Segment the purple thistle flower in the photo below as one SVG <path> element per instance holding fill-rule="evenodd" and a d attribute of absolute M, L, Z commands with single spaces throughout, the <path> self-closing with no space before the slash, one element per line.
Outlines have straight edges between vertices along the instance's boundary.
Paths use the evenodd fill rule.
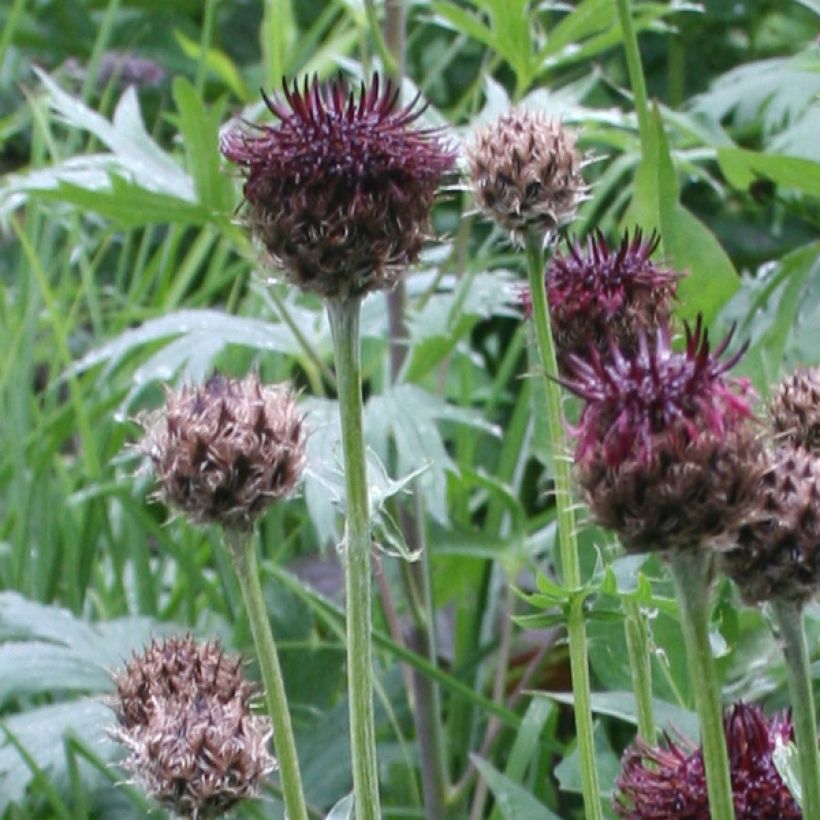
<path fill-rule="evenodd" d="M 709 820 L 710 815 L 702 749 L 694 747 L 685 740 L 677 744 L 666 735 L 666 748 L 649 746 L 640 739 L 623 753 L 621 772 L 615 783 L 614 810 L 619 817 L 629 820 Z M 776 715 L 769 721 L 759 706 L 738 703 L 723 716 L 728 751 L 736 820 L 800 820 L 802 813 L 774 765 L 773 754 L 778 746 L 787 744 L 793 740 L 793 727 L 789 715 Z"/>
<path fill-rule="evenodd" d="M 610 247 L 600 232 L 588 237 L 585 245 L 578 240 L 569 243 L 567 253 L 554 255 L 547 266 L 545 277 L 549 301 L 551 322 L 560 364 L 565 367 L 567 357 L 573 353 L 584 356 L 591 343 L 603 352 L 607 349 L 610 339 L 614 339 L 622 350 L 628 351 L 634 348 L 641 330 L 651 337 L 657 327 L 669 314 L 681 274 L 673 270 L 654 263 L 651 258 L 659 243 L 659 237 L 654 233 L 646 240 L 639 229 L 631 236 L 626 232 L 617 247 Z M 523 300 L 526 312 L 529 304 L 529 291 L 525 290 Z"/>
<path fill-rule="evenodd" d="M 627 551 L 666 550 L 697 547 L 706 539 L 717 540 L 744 520 L 749 509 L 761 446 L 749 422 L 751 389 L 747 381 L 726 376 L 745 350 L 720 360 L 731 339 L 731 333 L 712 352 L 699 316 L 694 329 L 687 326 L 685 350 L 673 350 L 668 325 L 663 322 L 653 340 L 640 328 L 635 349 L 626 352 L 611 340 L 606 357 L 593 345 L 586 360 L 574 354 L 567 358 L 571 375 L 561 383 L 586 401 L 576 432 L 578 443 L 575 457 L 578 477 L 593 517 L 602 526 L 616 532 Z"/>
<path fill-rule="evenodd" d="M 699 314 L 694 329 L 686 325 L 686 345 L 682 354 L 673 350 L 668 324 L 664 322 L 651 343 L 645 330 L 639 330 L 636 349 L 632 354 L 625 353 L 617 344 L 610 342 L 607 359 L 593 346 L 587 359 L 574 355 L 568 359 L 573 376 L 563 381 L 564 386 L 586 401 L 579 426 L 579 441 L 576 459 L 582 462 L 595 455 L 601 446 L 607 466 L 616 467 L 628 459 L 648 463 L 661 449 L 674 450 L 690 446 L 703 434 L 722 436 L 737 420 L 751 415 L 748 399 L 751 389 L 747 380 L 724 378 L 745 352 L 746 345 L 725 360 L 719 359 L 731 342 L 732 330 L 713 352 Z"/>
<path fill-rule="evenodd" d="M 429 213 L 441 176 L 453 166 L 456 154 L 441 138 L 438 130 L 412 127 L 424 111 L 418 96 L 407 106 L 398 106 L 399 91 L 374 73 L 369 88 L 363 81 L 357 94 L 349 90 L 342 77 L 327 85 L 305 78 L 301 90 L 296 80 L 291 87 L 284 85 L 284 98 L 263 96 L 268 107 L 279 120 L 273 125 L 246 124 L 227 130 L 221 138 L 220 152 L 245 170 L 244 196 L 249 206 L 249 225 L 289 280 L 303 289 L 330 298 L 343 298 L 393 286 L 404 269 L 416 260 L 428 231 Z"/>

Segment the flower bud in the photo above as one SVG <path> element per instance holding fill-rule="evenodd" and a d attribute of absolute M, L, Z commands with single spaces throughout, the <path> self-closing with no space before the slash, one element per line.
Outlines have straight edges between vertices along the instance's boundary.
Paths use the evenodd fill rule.
<path fill-rule="evenodd" d="M 782 381 L 773 391 L 769 406 L 769 414 L 773 428 L 779 442 L 788 442 L 794 445 L 801 445 L 813 450 L 820 456 L 820 367 L 798 369 L 793 374 Z"/>
<path fill-rule="evenodd" d="M 581 156 L 576 147 L 576 135 L 571 131 L 563 128 L 557 120 L 551 120 L 543 112 L 514 109 L 502 115 L 479 132 L 466 155 L 475 199 L 486 215 L 511 234 L 514 240 L 523 242 L 530 228 L 549 234 L 573 219 L 586 188 L 581 172 Z"/>
<path fill-rule="evenodd" d="M 251 714 L 249 705 L 254 689 L 242 676 L 239 660 L 226 657 L 216 642 L 198 643 L 189 635 L 154 642 L 140 655 L 135 654 L 122 672 L 115 677 L 117 696 L 110 702 L 118 723 L 111 733 L 128 751 L 122 766 L 132 773 L 136 782 L 155 800 L 185 818 L 205 818 L 226 812 L 242 800 L 257 795 L 266 775 L 277 767 L 267 747 L 273 733 L 269 719 Z"/>
<path fill-rule="evenodd" d="M 305 464 L 305 447 L 302 417 L 289 391 L 281 386 L 263 386 L 254 374 L 240 381 L 214 374 L 202 387 L 187 387 L 169 394 L 164 408 L 148 417 L 145 422 L 146 432 L 140 448 L 151 459 L 159 484 L 159 496 L 197 523 L 216 523 L 226 528 L 249 530 L 256 519 L 270 504 L 292 492 L 299 480 Z"/>

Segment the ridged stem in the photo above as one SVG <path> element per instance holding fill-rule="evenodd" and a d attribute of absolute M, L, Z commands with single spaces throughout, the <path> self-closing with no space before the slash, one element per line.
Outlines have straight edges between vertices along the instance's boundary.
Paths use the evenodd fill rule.
<path fill-rule="evenodd" d="M 627 595 L 622 599 L 625 615 L 624 626 L 633 690 L 635 696 L 638 727 L 638 735 L 648 744 L 655 745 L 657 736 L 653 710 L 651 660 L 649 649 L 649 641 L 647 619 L 639 603 L 634 597 Z"/>
<path fill-rule="evenodd" d="M 279 764 L 280 778 L 286 813 L 289 820 L 307 820 L 308 814 L 303 789 L 297 752 L 280 664 L 264 601 L 253 533 L 226 531 L 225 536 L 239 579 L 265 690 L 266 703 L 273 727 L 275 751 Z"/>
<path fill-rule="evenodd" d="M 375 742 L 371 632 L 371 539 L 364 439 L 363 435 L 359 328 L 360 302 L 358 298 L 328 301 L 327 308 L 334 348 L 341 424 L 346 491 L 346 518 L 344 551 L 346 577 L 347 663 L 351 753 L 352 759 L 356 817 L 360 820 L 377 820 L 381 818 Z"/>
<path fill-rule="evenodd" d="M 710 593 L 709 589 L 710 555 L 703 549 L 694 549 L 673 551 L 669 563 L 677 597 L 690 679 L 693 689 L 700 727 L 710 812 L 712 820 L 735 820 L 730 773 L 724 729 L 719 683 L 709 641 Z"/>
<path fill-rule="evenodd" d="M 817 723 L 810 662 L 803 620 L 802 607 L 784 600 L 771 603 L 771 609 L 783 648 L 792 707 L 792 716 L 800 764 L 801 780 L 802 809 L 804 818 L 820 818 L 820 752 L 818 748 Z"/>
<path fill-rule="evenodd" d="M 563 584 L 568 589 L 578 589 L 582 585 L 571 491 L 571 467 L 567 455 L 567 445 L 561 405 L 561 388 L 557 382 L 558 370 L 550 323 L 544 272 L 544 255 L 543 234 L 532 230 L 527 236 L 527 256 L 533 320 L 545 386 L 553 466 L 558 527 L 558 538 Z M 580 758 L 585 816 L 587 820 L 599 820 L 603 817 L 594 745 L 586 632 L 583 603 L 580 597 L 572 601 L 567 614 L 567 621 L 576 733 Z"/>

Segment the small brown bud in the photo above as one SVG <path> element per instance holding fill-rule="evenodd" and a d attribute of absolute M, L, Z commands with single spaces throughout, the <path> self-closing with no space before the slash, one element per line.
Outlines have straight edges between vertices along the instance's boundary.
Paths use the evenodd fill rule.
<path fill-rule="evenodd" d="M 722 554 L 723 569 L 736 582 L 744 599 L 750 603 L 777 600 L 802 604 L 811 599 L 820 587 L 820 458 L 804 448 L 790 446 L 779 449 L 769 456 L 768 468 L 756 482 L 753 499 L 754 505 L 748 521 L 733 533 L 733 547 Z"/>
<path fill-rule="evenodd" d="M 769 414 L 773 428 L 779 442 L 787 441 L 795 445 L 801 445 L 813 450 L 820 456 L 820 367 L 798 369 L 780 383 L 773 391 L 769 405 Z"/>
<path fill-rule="evenodd" d="M 242 800 L 257 795 L 265 776 L 277 766 L 267 747 L 273 732 L 268 718 L 251 714 L 249 704 L 254 688 L 242 678 L 239 660 L 226 657 L 216 642 L 196 643 L 190 635 L 154 642 L 140 655 L 135 654 L 122 672 L 114 678 L 118 693 L 111 703 L 118 723 L 111 733 L 128 750 L 123 765 L 152 798 L 186 818 L 208 818 L 223 813 Z"/>
<path fill-rule="evenodd" d="M 480 208 L 518 241 L 524 241 L 527 230 L 534 227 L 547 234 L 572 220 L 586 188 L 581 172 L 581 156 L 576 147 L 576 135 L 541 112 L 515 109 L 503 114 L 476 135 L 474 144 L 468 149 L 467 157 L 474 195 Z"/>
<path fill-rule="evenodd" d="M 165 407 L 148 418 L 141 450 L 151 459 L 160 487 L 160 496 L 196 522 L 219 524 L 226 528 L 248 530 L 258 516 L 273 502 L 291 493 L 298 482 L 305 464 L 303 420 L 289 391 L 281 386 L 263 386 L 254 374 L 238 381 L 215 374 L 202 387 L 187 387 L 168 395 Z"/>

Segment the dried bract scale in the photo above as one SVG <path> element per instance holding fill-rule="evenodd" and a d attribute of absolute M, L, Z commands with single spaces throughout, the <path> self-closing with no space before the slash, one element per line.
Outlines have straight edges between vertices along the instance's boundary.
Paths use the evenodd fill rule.
<path fill-rule="evenodd" d="M 248 530 L 258 516 L 273 502 L 291 493 L 299 481 L 305 465 L 305 447 L 303 419 L 290 392 L 282 386 L 264 386 L 254 374 L 238 381 L 215 374 L 202 386 L 185 388 L 169 394 L 164 408 L 148 417 L 145 422 L 146 434 L 140 446 L 152 462 L 159 484 L 161 497 L 194 521 L 216 523 L 228 528 Z"/>
<path fill-rule="evenodd" d="M 429 232 L 429 215 L 441 176 L 453 166 L 456 154 L 443 140 L 439 130 L 414 126 L 424 110 L 418 97 L 405 107 L 398 105 L 399 91 L 374 73 L 369 87 L 362 83 L 358 95 L 350 90 L 341 78 L 323 87 L 316 78 L 284 87 L 284 99 L 264 97 L 266 104 L 279 121 L 270 127 L 247 124 L 225 130 L 220 143 L 221 153 L 245 170 L 244 196 L 248 204 L 248 224 L 288 279 L 302 289 L 329 298 L 344 298 L 394 286 L 408 265 L 414 263 Z"/>
<path fill-rule="evenodd" d="M 626 353 L 613 343 L 605 357 L 593 346 L 587 359 L 569 356 L 570 376 L 562 382 L 585 401 L 577 433 L 576 469 L 590 509 L 597 523 L 616 532 L 627 550 L 637 552 L 697 547 L 705 540 L 716 541 L 748 514 L 756 472 L 754 467 L 762 447 L 751 421 L 749 382 L 728 377 L 726 372 L 739 360 L 743 350 L 721 361 L 732 334 L 712 352 L 699 318 L 694 330 L 687 326 L 685 350 L 674 351 L 667 324 L 662 324 L 653 341 L 640 329 L 635 350 Z"/>
<path fill-rule="evenodd" d="M 123 765 L 151 797 L 184 818 L 205 818 L 222 814 L 241 801 L 257 795 L 264 779 L 277 765 L 267 748 L 273 732 L 268 718 L 251 714 L 249 704 L 255 689 L 242 677 L 239 660 L 226 657 L 216 642 L 196 643 L 190 635 L 154 642 L 140 655 L 134 655 L 121 673 L 114 677 L 118 695 L 110 702 L 118 723 L 111 733 L 128 750 Z"/>
<path fill-rule="evenodd" d="M 770 455 L 768 468 L 755 484 L 754 505 L 750 519 L 734 532 L 730 548 L 721 555 L 723 569 L 737 584 L 744 599 L 750 603 L 777 600 L 802 604 L 808 602 L 820 588 L 820 457 L 804 447 L 782 447 Z"/>
<path fill-rule="evenodd" d="M 773 391 L 769 406 L 769 414 L 773 428 L 779 442 L 786 442 L 807 447 L 820 454 L 820 367 L 800 368 L 780 383 Z"/>
<path fill-rule="evenodd" d="M 477 133 L 474 142 L 466 153 L 474 196 L 480 208 L 518 241 L 524 242 L 528 229 L 537 229 L 546 235 L 573 219 L 586 188 L 581 172 L 581 155 L 576 146 L 576 135 L 542 112 L 514 109 L 506 113 Z"/>
<path fill-rule="evenodd" d="M 692 747 L 686 742 L 676 743 L 667 736 L 666 747 L 651 747 L 640 740 L 624 752 L 621 772 L 616 781 L 613 805 L 617 816 L 631 820 L 709 820 L 710 815 L 702 749 Z M 739 703 L 723 717 L 729 760 L 736 820 L 801 820 L 802 813 L 779 774 L 773 760 L 774 750 L 793 741 L 793 728 L 789 717 L 780 715 L 768 720 L 760 707 Z"/>
<path fill-rule="evenodd" d="M 669 316 L 681 274 L 652 261 L 651 257 L 660 242 L 656 234 L 645 240 L 639 229 L 631 236 L 625 233 L 618 247 L 610 247 L 601 232 L 589 237 L 585 244 L 578 241 L 570 242 L 566 253 L 554 255 L 548 264 L 545 276 L 550 309 L 551 324 L 560 367 L 565 370 L 567 356 L 573 353 L 584 356 L 591 343 L 604 353 L 612 340 L 625 352 L 634 350 L 640 330 L 651 337 L 660 323 Z M 523 292 L 524 310 L 528 313 L 531 306 L 529 290 Z"/>

